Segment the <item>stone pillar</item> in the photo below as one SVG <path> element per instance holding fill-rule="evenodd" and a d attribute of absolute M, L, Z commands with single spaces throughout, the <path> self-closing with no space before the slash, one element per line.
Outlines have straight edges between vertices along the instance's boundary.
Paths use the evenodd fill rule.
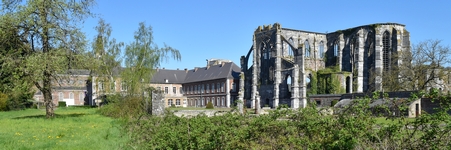
<path fill-rule="evenodd" d="M 291 104 L 291 108 L 296 109 L 300 108 L 299 107 L 299 94 L 300 96 L 299 89 L 299 82 L 298 80 L 300 79 L 301 83 L 304 82 L 302 78 L 301 80 L 302 76 L 299 75 L 299 68 L 298 64 L 294 64 L 294 69 L 292 71 L 292 87 Z"/>
<path fill-rule="evenodd" d="M 258 91 L 256 92 L 255 103 L 255 114 L 260 114 L 261 110 L 260 103 L 260 96 Z"/>
<path fill-rule="evenodd" d="M 245 77 L 244 72 L 241 72 L 240 74 L 239 89 L 238 98 L 239 102 L 237 104 L 238 109 L 240 114 L 243 114 L 244 113 L 243 109 L 244 99 L 244 79 Z"/>
<path fill-rule="evenodd" d="M 226 88 L 225 86 L 226 92 L 226 107 L 229 108 L 230 108 L 231 101 L 230 90 L 231 90 L 230 85 L 230 79 L 226 79 L 226 86 L 225 84 Z"/>
<path fill-rule="evenodd" d="M 156 116 L 163 115 L 164 115 L 165 109 L 165 104 L 164 95 L 159 90 L 158 92 L 152 91 L 152 109 L 151 111 L 152 115 L 158 115 Z"/>
<path fill-rule="evenodd" d="M 356 59 L 357 61 L 357 65 L 356 63 L 357 69 L 357 85 L 355 93 L 356 92 L 363 92 L 363 90 L 364 80 L 363 82 L 364 77 L 363 73 L 364 69 L 364 49 L 365 44 L 363 36 L 363 34 L 359 34 L 358 41 L 358 55 Z"/>
<path fill-rule="evenodd" d="M 253 59 L 252 82 L 251 100 L 251 107 L 252 109 L 255 108 L 255 99 L 257 90 L 258 76 L 258 69 L 260 69 L 260 67 L 257 62 L 258 58 L 258 54 L 260 53 L 257 49 L 256 38 L 254 33 L 253 42 Z"/>
<path fill-rule="evenodd" d="M 279 87 L 281 83 L 281 57 L 283 57 L 281 54 L 283 50 L 282 47 L 283 47 L 282 44 L 281 39 L 280 30 L 277 30 L 276 33 L 276 52 L 274 76 L 274 81 L 273 102 L 273 108 L 277 108 L 279 104 Z"/>
<path fill-rule="evenodd" d="M 383 51 L 382 36 L 380 31 L 380 28 L 376 28 L 375 43 L 375 70 L 376 74 L 375 81 L 375 90 L 378 91 L 382 91 L 382 80 L 383 62 L 382 63 L 383 56 Z"/>

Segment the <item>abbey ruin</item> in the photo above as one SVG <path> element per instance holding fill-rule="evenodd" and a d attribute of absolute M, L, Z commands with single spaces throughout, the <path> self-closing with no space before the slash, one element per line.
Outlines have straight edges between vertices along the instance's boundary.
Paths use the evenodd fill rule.
<path fill-rule="evenodd" d="M 380 23 L 355 27 L 330 33 L 322 33 L 282 28 L 280 24 L 276 23 L 274 25 L 260 26 L 255 30 L 253 37 L 253 44 L 247 54 L 241 57 L 241 68 L 244 75 L 244 84 L 242 88 L 242 98 L 246 101 L 246 105 L 252 108 L 266 106 L 274 108 L 282 104 L 295 108 L 305 107 L 307 103 L 307 92 L 315 87 L 315 94 L 361 93 L 383 90 L 382 74 L 403 61 L 398 57 L 394 57 L 401 53 L 410 51 L 410 36 L 404 25 L 396 23 Z M 315 86 L 310 82 L 314 80 Z"/>

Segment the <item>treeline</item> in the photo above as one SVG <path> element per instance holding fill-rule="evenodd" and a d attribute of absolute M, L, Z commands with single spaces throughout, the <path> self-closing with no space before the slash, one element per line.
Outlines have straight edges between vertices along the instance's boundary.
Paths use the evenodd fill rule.
<path fill-rule="evenodd" d="M 407 118 L 403 116 L 390 116 L 392 110 L 408 111 L 406 105 L 418 97 L 416 96 L 400 105 L 390 107 L 383 105 L 379 107 L 388 113 L 376 114 L 370 110 L 369 104 L 378 98 L 363 98 L 342 109 L 334 115 L 326 115 L 322 109 L 316 108 L 314 104 L 304 109 L 294 110 L 286 108 L 279 108 L 266 115 L 240 114 L 232 112 L 219 116 L 209 117 L 202 115 L 190 118 L 175 116 L 168 111 L 166 116 L 150 116 L 143 110 L 137 113 L 136 108 L 143 108 L 143 102 L 122 100 L 114 102 L 100 109 L 100 113 L 125 119 L 124 132 L 134 140 L 129 141 L 129 146 L 139 149 L 451 149 L 451 118 L 447 112 L 450 110 L 449 97 L 436 92 L 428 94 L 418 94 L 429 97 L 441 104 L 436 113 L 432 114 L 423 113 L 418 118 Z"/>

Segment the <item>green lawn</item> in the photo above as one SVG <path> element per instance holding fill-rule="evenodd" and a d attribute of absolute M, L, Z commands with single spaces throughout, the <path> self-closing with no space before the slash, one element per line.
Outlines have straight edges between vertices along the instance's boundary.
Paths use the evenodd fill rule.
<path fill-rule="evenodd" d="M 92 149 L 96 150 L 105 149 L 121 149 L 126 148 L 127 136 L 122 136 L 120 122 L 114 119 L 102 116 L 96 113 L 97 108 L 84 108 L 71 107 L 67 108 L 59 108 L 55 110 L 56 118 L 52 119 L 45 119 L 45 110 L 39 109 L 31 109 L 19 111 L 0 112 L 0 149 L 75 149 L 79 150 L 86 149 Z"/>

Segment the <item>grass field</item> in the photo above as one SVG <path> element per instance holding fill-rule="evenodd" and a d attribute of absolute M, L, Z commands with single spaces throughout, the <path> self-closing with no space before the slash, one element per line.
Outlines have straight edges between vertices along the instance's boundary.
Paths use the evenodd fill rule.
<path fill-rule="evenodd" d="M 45 110 L 39 109 L 31 109 L 20 111 L 0 112 L 0 149 L 75 149 L 79 150 L 86 149 L 92 149 L 96 150 L 105 149 L 122 149 L 127 147 L 125 144 L 128 140 L 127 136 L 122 136 L 120 122 L 114 119 L 102 116 L 96 113 L 97 108 L 84 108 L 71 107 L 67 108 L 59 108 L 55 110 L 56 118 L 52 119 L 45 119 Z"/>

